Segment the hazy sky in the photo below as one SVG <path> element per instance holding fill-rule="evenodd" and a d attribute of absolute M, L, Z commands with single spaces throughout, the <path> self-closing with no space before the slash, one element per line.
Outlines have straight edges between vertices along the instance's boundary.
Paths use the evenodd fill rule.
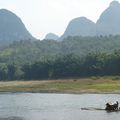
<path fill-rule="evenodd" d="M 9 10 L 13 12 L 21 18 L 26 27 L 31 33 L 34 37 L 41 39 L 43 39 L 46 34 L 50 32 L 54 33 L 60 36 L 61 35 L 63 34 L 67 26 L 71 19 L 82 16 L 84 16 L 90 19 L 95 22 L 99 17 L 101 13 L 102 12 L 108 7 L 110 2 L 114 0 L 0 0 L 0 8 L 4 8 Z"/>

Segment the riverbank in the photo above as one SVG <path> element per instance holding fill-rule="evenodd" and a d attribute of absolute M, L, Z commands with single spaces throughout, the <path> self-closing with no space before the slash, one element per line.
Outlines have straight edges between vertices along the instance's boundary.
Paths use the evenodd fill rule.
<path fill-rule="evenodd" d="M 77 93 L 75 94 L 84 93 L 120 93 L 120 77 L 116 76 L 112 77 L 96 77 L 86 78 L 68 79 L 64 79 L 52 80 L 48 80 L 34 81 L 36 80 L 28 81 L 16 81 L 0 82 L 0 92 L 28 92 L 45 93 Z"/>

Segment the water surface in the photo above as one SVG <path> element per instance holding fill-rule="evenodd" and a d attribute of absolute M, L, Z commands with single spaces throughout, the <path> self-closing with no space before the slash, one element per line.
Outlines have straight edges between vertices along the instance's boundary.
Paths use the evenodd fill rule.
<path fill-rule="evenodd" d="M 118 94 L 72 94 L 49 94 L 31 93 L 19 93 L 15 94 L 0 94 L 0 120 L 114 120 L 112 119 L 120 120 L 120 112 L 114 112 L 108 113 L 105 111 L 89 111 L 81 110 L 82 107 L 90 107 L 103 108 L 105 107 L 105 103 L 109 101 L 116 101 L 116 100 L 120 101 L 120 95 Z"/>

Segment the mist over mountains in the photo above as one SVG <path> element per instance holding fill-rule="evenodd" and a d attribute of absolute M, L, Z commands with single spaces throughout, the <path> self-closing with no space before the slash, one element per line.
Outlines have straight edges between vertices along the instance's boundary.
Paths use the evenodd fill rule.
<path fill-rule="evenodd" d="M 111 2 L 108 8 L 101 14 L 99 19 L 98 19 L 96 23 L 95 23 L 88 19 L 84 17 L 82 17 L 76 18 L 71 21 L 70 22 L 67 27 L 64 33 L 59 40 L 63 40 L 65 38 L 69 36 L 98 36 L 102 35 L 103 36 L 116 35 L 120 35 L 120 3 L 116 1 L 112 1 L 114 2 Z"/>
<path fill-rule="evenodd" d="M 52 33 L 48 33 L 45 37 L 45 39 L 52 39 L 60 41 L 69 36 L 81 36 L 83 37 L 88 36 L 92 37 L 93 36 L 103 36 L 116 35 L 120 35 L 120 3 L 116 1 L 112 1 L 109 6 L 100 16 L 96 23 L 93 22 L 85 17 L 79 17 L 72 20 L 71 20 L 66 29 L 63 35 L 59 38 L 56 34 Z M 35 39 L 28 31 L 20 18 L 10 11 L 5 9 L 1 9 L 0 12 L 0 43 L 2 44 L 11 43 L 14 41 L 27 40 L 31 39 L 31 40 Z"/>

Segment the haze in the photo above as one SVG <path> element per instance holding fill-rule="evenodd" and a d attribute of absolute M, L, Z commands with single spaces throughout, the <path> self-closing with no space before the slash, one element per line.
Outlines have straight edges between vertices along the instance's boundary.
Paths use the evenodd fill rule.
<path fill-rule="evenodd" d="M 27 28 L 30 31 L 33 36 L 39 39 L 43 39 L 47 33 L 51 32 L 56 34 L 60 36 L 61 35 L 62 35 L 71 19 L 82 16 L 84 16 L 93 21 L 96 22 L 102 12 L 108 7 L 110 2 L 114 0 L 111 0 L 69 0 L 0 0 L 0 8 L 4 8 L 9 10 L 13 12 L 20 17 Z"/>

